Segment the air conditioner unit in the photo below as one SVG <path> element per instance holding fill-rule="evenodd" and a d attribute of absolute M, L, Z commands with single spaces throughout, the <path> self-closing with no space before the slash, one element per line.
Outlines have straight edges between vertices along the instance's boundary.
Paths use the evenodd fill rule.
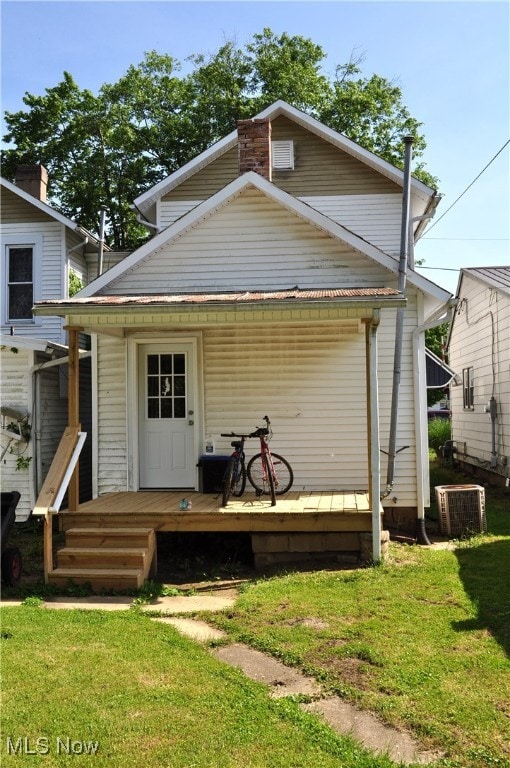
<path fill-rule="evenodd" d="M 483 487 L 476 485 L 444 485 L 435 487 L 439 516 L 439 530 L 442 535 L 457 536 L 485 532 L 487 528 L 485 509 L 485 491 Z"/>

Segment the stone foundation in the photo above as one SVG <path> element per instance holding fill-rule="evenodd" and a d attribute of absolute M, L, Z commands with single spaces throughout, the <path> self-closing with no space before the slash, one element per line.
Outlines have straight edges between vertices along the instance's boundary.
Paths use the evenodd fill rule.
<path fill-rule="evenodd" d="M 278 564 L 314 561 L 340 563 L 353 566 L 373 561 L 372 546 L 372 534 L 359 532 L 339 532 L 337 533 L 305 533 L 251 534 L 252 547 L 255 567 L 260 568 Z M 388 531 L 381 531 L 381 554 L 383 559 L 388 552 L 390 536 Z"/>

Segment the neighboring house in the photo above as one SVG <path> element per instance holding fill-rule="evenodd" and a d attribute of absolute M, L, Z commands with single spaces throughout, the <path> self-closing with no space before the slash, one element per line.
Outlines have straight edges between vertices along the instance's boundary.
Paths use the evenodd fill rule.
<path fill-rule="evenodd" d="M 510 267 L 463 268 L 460 273 L 456 297 L 457 305 L 451 325 L 448 344 L 450 365 L 457 373 L 456 386 L 451 386 L 452 438 L 455 457 L 461 465 L 480 477 L 508 487 L 510 473 Z"/>
<path fill-rule="evenodd" d="M 0 178 L 1 205 L 0 219 L 2 292 L 1 296 L 0 373 L 2 420 L 2 447 L 1 478 L 3 490 L 17 490 L 22 494 L 17 509 L 17 519 L 23 519 L 29 515 L 67 422 L 67 335 L 61 320 L 55 317 L 35 317 L 32 311 L 34 301 L 52 298 L 68 298 L 71 272 L 82 285 L 89 283 L 90 273 L 97 277 L 99 241 L 88 232 L 46 204 L 47 173 L 43 166 L 20 166 L 15 184 Z M 84 430 L 91 430 L 91 403 L 90 360 L 84 361 L 81 367 L 81 416 Z M 82 497 L 91 497 L 91 439 L 84 451 L 82 465 Z M 28 442 L 10 441 L 8 426 L 13 425 L 12 410 L 23 417 L 22 424 L 30 438 Z"/>
<path fill-rule="evenodd" d="M 36 313 L 42 317 L 58 316 L 93 335 L 97 430 L 94 434 L 94 496 L 146 489 L 200 489 L 198 464 L 208 441 L 214 441 L 217 454 L 230 453 L 230 441 L 219 433 L 251 431 L 268 413 L 275 431 L 274 450 L 290 459 L 295 477 L 292 493 L 370 491 L 375 527 L 379 516 L 379 485 L 384 493 L 384 525 L 415 529 L 429 503 L 424 330 L 444 321 L 450 294 L 409 268 L 405 293 L 398 291 L 398 278 L 404 173 L 281 100 L 252 120 L 240 121 L 238 129 L 135 200 L 135 206 L 159 233 L 70 300 L 39 302 Z M 397 308 L 405 310 L 394 475 L 385 492 L 391 408 Z M 413 240 L 417 239 L 439 201 L 434 191 L 413 177 L 410 187 Z M 165 530 L 177 522 L 172 507 Z M 311 530 L 325 530 L 311 517 Z M 351 515 L 349 531 L 359 530 Z"/>

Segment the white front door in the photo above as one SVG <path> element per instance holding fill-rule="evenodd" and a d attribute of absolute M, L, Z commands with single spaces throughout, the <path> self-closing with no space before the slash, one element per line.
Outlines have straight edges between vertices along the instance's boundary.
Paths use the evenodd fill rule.
<path fill-rule="evenodd" d="M 194 441 L 194 361 L 193 344 L 168 342 L 140 345 L 139 352 L 139 482 L 140 488 L 195 488 L 196 460 Z"/>

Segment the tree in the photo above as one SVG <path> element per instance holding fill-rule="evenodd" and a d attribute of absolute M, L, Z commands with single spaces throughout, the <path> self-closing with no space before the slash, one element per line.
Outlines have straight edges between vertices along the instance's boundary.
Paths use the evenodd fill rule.
<path fill-rule="evenodd" d="M 198 54 L 190 57 L 191 73 L 180 75 L 181 64 L 169 55 L 149 51 L 139 65 L 132 65 L 116 83 L 102 85 L 97 95 L 78 87 L 71 74 L 64 71 L 63 80 L 40 96 L 25 93 L 25 110 L 5 113 L 7 149 L 2 152 L 2 173 L 7 178 L 14 179 L 18 164 L 44 163 L 49 173 L 48 199 L 55 207 L 90 230 L 98 232 L 101 205 L 108 206 L 106 238 L 108 245 L 118 250 L 133 249 L 148 236 L 129 206 L 137 196 L 236 128 L 236 120 L 252 116 L 280 98 L 321 121 L 401 168 L 404 155 L 402 137 L 411 131 L 415 137 L 413 152 L 416 160 L 422 156 L 426 143 L 420 132 L 421 124 L 412 118 L 403 103 L 400 88 L 379 76 L 361 77 L 361 58 L 337 67 L 332 82 L 321 71 L 326 57 L 322 48 L 302 36 L 276 35 L 267 27 L 247 44 L 244 50 L 230 39 L 211 55 Z M 415 174 L 431 185 L 436 181 L 419 166 Z"/>

